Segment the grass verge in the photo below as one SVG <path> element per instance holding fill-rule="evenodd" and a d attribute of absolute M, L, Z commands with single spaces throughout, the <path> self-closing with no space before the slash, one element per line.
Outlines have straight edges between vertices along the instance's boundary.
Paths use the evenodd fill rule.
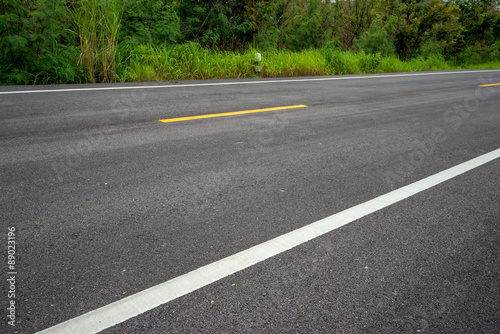
<path fill-rule="evenodd" d="M 196 79 L 250 78 L 259 77 L 282 77 L 380 73 L 429 71 L 460 69 L 477 69 L 500 68 L 500 61 L 476 65 L 458 65 L 445 61 L 441 55 L 434 55 L 426 58 L 420 57 L 404 62 L 393 56 L 387 57 L 371 54 L 348 52 L 327 48 L 316 50 L 306 50 L 298 52 L 271 50 L 262 53 L 261 72 L 257 74 L 254 70 L 254 55 L 257 51 L 252 49 L 242 53 L 219 52 L 204 49 L 194 42 L 169 48 L 164 46 L 153 46 L 147 45 L 129 46 L 119 49 L 117 65 L 117 80 L 122 82 L 183 80 Z"/>

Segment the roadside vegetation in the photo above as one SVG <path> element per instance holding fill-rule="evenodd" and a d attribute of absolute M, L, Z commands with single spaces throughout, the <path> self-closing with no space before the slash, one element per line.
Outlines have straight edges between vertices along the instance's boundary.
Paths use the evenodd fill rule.
<path fill-rule="evenodd" d="M 311 0 L 212 0 L 208 1 L 192 0 L 0 0 L 0 84 L 37 84 L 232 78 L 328 75 L 399 72 L 477 68 L 500 68 L 500 2 L 496 0 L 456 0 L 442 2 L 438 0 L 337 0 L 333 1 Z M 261 71 L 255 72 L 254 55 L 257 51 L 262 54 Z"/>

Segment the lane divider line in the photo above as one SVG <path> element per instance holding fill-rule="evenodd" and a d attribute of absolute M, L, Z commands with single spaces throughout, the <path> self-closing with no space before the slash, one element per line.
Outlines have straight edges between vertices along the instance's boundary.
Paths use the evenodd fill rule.
<path fill-rule="evenodd" d="M 497 83 L 493 84 L 488 84 L 480 85 L 480 87 L 485 87 L 496 86 L 500 85 L 500 83 Z"/>
<path fill-rule="evenodd" d="M 223 113 L 211 114 L 200 115 L 196 116 L 182 117 L 178 118 L 164 119 L 159 120 L 160 122 L 167 123 L 184 121 L 200 119 L 219 117 L 238 115 L 254 113 L 265 112 L 270 111 L 283 110 L 299 108 L 304 108 L 308 105 L 294 105 L 292 106 L 288 106 L 260 109 L 240 111 Z"/>
<path fill-rule="evenodd" d="M 499 72 L 500 70 L 494 69 L 487 70 L 473 70 L 451 71 L 443 71 L 427 73 L 386 74 L 378 75 L 352 76 L 334 76 L 314 78 L 298 79 L 259 80 L 245 81 L 232 81 L 209 83 L 181 84 L 170 84 L 167 80 L 164 85 L 136 86 L 119 86 L 97 87 L 72 88 L 52 89 L 27 90 L 21 91 L 0 91 L 0 95 L 17 94 L 46 93 L 74 92 L 93 91 L 131 90 L 138 89 L 154 89 L 175 88 L 196 87 L 217 86 L 240 85 L 248 85 L 274 83 L 285 83 L 306 82 L 325 81 L 344 80 L 365 79 L 388 78 L 408 77 L 419 76 L 445 75 L 460 74 L 488 73 L 489 72 Z"/>
<path fill-rule="evenodd" d="M 500 158 L 500 148 L 493 151 L 425 178 L 323 219 L 260 244 L 170 280 L 64 322 L 40 332 L 46 334 L 63 333 L 80 334 L 97 333 L 171 301 L 254 265 L 332 231 L 352 222 L 435 186 L 494 160 Z"/>

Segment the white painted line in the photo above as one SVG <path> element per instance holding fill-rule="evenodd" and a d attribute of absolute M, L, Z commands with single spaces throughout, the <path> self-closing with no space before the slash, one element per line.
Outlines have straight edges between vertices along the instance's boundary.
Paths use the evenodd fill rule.
<path fill-rule="evenodd" d="M 250 85 L 255 84 L 278 83 L 310 82 L 319 81 L 347 80 L 364 79 L 386 78 L 399 77 L 424 76 L 440 75 L 463 74 L 475 73 L 494 72 L 499 72 L 500 70 L 474 70 L 470 71 L 466 70 L 450 72 L 415 73 L 362 76 L 344 76 L 340 77 L 334 76 L 317 78 L 299 79 L 266 80 L 244 81 L 210 83 L 182 84 L 178 85 L 174 84 L 166 85 L 136 86 L 123 86 L 101 87 L 76 88 L 60 89 L 38 90 L 8 91 L 0 92 L 0 95 L 19 94 L 44 93 L 77 92 L 90 91 L 130 90 L 139 89 L 181 88 L 190 87 L 221 86 L 232 85 Z"/>
<path fill-rule="evenodd" d="M 38 333 L 63 333 L 80 334 L 95 333 L 118 324 L 161 305 L 192 292 L 228 276 L 279 254 L 361 218 L 421 192 L 500 157 L 500 149 L 491 152 L 448 169 L 411 184 L 398 189 L 346 210 L 263 243 L 168 281 L 62 323 Z"/>

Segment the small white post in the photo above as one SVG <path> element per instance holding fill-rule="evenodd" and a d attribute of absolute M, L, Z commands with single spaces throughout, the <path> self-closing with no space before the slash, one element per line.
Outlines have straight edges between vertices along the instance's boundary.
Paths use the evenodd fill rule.
<path fill-rule="evenodd" d="M 255 53 L 255 64 L 254 69 L 256 73 L 260 73 L 262 68 L 260 64 L 261 60 L 262 60 L 261 55 L 260 53 Z"/>

